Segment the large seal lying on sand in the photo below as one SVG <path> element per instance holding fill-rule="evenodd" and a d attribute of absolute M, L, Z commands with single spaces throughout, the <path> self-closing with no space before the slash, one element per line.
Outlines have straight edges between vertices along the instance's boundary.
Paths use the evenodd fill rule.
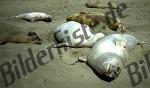
<path fill-rule="evenodd" d="M 37 44 L 41 44 L 42 41 L 39 37 L 35 32 L 28 32 L 27 34 L 25 33 L 20 32 L 22 33 L 18 33 L 14 35 L 9 35 L 1 36 L 0 39 L 0 45 L 3 45 L 7 43 L 30 43 Z"/>
<path fill-rule="evenodd" d="M 111 81 L 118 77 L 118 76 L 123 68 L 125 67 L 128 58 L 128 54 L 136 45 L 141 44 L 136 38 L 130 35 L 126 34 L 111 34 L 113 35 L 109 35 L 102 38 L 95 43 L 91 51 L 87 57 L 79 57 L 78 61 L 86 62 L 93 70 L 93 71 L 97 73 L 97 75 L 106 81 Z"/>
<path fill-rule="evenodd" d="M 12 17 L 12 18 L 16 18 L 23 19 L 30 22 L 42 21 L 47 22 L 51 22 L 52 20 L 52 16 L 42 12 L 30 12 L 32 13 L 27 13 L 21 14 L 17 16 Z"/>
<path fill-rule="evenodd" d="M 99 39 L 105 36 L 104 35 L 103 33 L 92 34 L 90 30 L 89 26 L 85 25 L 86 24 L 81 24 L 77 22 L 73 21 L 69 21 L 69 22 L 63 24 L 59 26 L 58 27 L 54 34 L 55 39 L 56 39 L 59 44 L 57 45 L 52 46 L 56 48 L 61 47 L 77 47 L 75 48 L 84 47 L 89 47 L 93 46 L 94 43 Z"/>
<path fill-rule="evenodd" d="M 74 21 L 78 22 L 82 24 L 85 24 L 91 27 L 95 27 L 97 25 L 101 22 L 105 23 L 108 27 L 114 31 L 118 31 L 119 29 L 120 32 L 124 31 L 123 25 L 122 24 L 119 19 L 117 19 L 114 21 L 115 20 L 111 17 L 103 13 L 91 12 L 92 13 L 85 12 L 81 12 L 79 13 L 78 13 L 67 16 L 66 20 L 69 21 Z"/>

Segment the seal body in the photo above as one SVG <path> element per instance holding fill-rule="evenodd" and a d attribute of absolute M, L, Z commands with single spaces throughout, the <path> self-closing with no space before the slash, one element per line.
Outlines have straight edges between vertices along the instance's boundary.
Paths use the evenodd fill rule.
<path fill-rule="evenodd" d="M 7 43 L 28 43 L 37 44 L 41 44 L 42 42 L 41 38 L 39 37 L 37 33 L 33 32 L 27 32 L 29 33 L 20 32 L 22 33 L 18 33 L 14 35 L 7 35 L 0 38 L 0 45 L 3 45 Z"/>
<path fill-rule="evenodd" d="M 106 81 L 112 80 L 116 78 L 117 78 L 121 71 L 121 70 L 126 64 L 128 56 L 128 52 L 135 47 L 136 44 L 137 46 L 138 40 L 136 38 L 130 35 L 126 34 L 113 34 L 111 35 L 105 36 L 105 37 L 97 41 L 94 45 L 88 57 L 87 58 L 87 64 L 100 76 L 102 76 L 107 79 Z"/>
<path fill-rule="evenodd" d="M 47 22 L 51 22 L 52 20 L 52 16 L 42 12 L 30 12 L 32 13 L 27 13 L 21 14 L 17 16 L 16 16 L 13 18 L 18 18 L 23 19 L 30 22 L 43 21 Z"/>
<path fill-rule="evenodd" d="M 78 22 L 73 21 L 69 21 L 69 22 L 63 24 L 59 26 L 58 27 L 54 34 L 56 40 L 61 43 L 66 43 L 70 44 L 67 46 L 74 47 L 90 47 L 99 39 L 105 36 L 104 35 L 103 33 L 92 34 L 90 30 L 90 27 L 87 25 L 78 23 Z"/>
<path fill-rule="evenodd" d="M 118 19 L 117 18 L 114 22 L 114 19 L 106 14 L 103 13 L 93 12 L 88 13 L 90 12 L 81 12 L 79 13 L 78 13 L 67 16 L 66 20 L 69 21 L 74 21 L 78 22 L 82 24 L 85 24 L 91 27 L 95 27 L 97 25 L 101 22 L 105 23 L 108 27 L 109 28 L 114 31 L 119 31 L 117 30 L 122 31 L 123 30 L 123 26 L 120 20 Z"/>
<path fill-rule="evenodd" d="M 92 13 L 86 12 L 82 12 L 78 13 L 67 16 L 66 20 L 69 21 L 74 21 L 78 22 L 82 24 L 85 24 L 91 27 L 95 27 L 97 25 L 101 22 L 102 22 L 106 23 L 105 16 L 106 15 L 102 13 L 98 13 L 90 12 Z"/>
<path fill-rule="evenodd" d="M 85 5 L 89 8 L 101 8 L 102 9 L 109 8 L 109 6 L 105 5 L 99 0 L 88 0 Z M 117 8 L 117 5 L 114 3 L 112 3 L 112 8 L 115 9 Z"/>

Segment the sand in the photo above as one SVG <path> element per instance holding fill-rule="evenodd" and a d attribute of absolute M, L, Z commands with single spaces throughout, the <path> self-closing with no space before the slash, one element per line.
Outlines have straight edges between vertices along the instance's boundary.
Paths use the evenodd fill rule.
<path fill-rule="evenodd" d="M 49 35 L 52 31 L 56 30 L 57 26 L 67 21 L 65 19 L 68 15 L 82 11 L 105 12 L 109 10 L 107 9 L 86 8 L 85 4 L 86 0 L 0 0 L 0 35 L 7 35 L 19 32 L 23 32 L 34 31 L 39 34 L 43 41 L 41 45 L 31 44 L 19 44 L 9 43 L 0 46 L 0 65 L 1 65 L 7 62 L 11 63 L 12 69 L 11 69 L 14 73 L 14 66 L 17 65 L 19 69 L 21 76 L 19 80 L 15 74 L 15 80 L 8 88 L 117 88 L 115 87 L 122 88 L 133 88 L 127 71 L 125 68 L 117 79 L 111 82 L 107 82 L 102 80 L 96 76 L 92 70 L 87 65 L 83 63 L 79 63 L 72 66 L 68 64 L 75 62 L 78 56 L 83 55 L 87 55 L 90 49 L 86 48 L 82 49 L 69 49 L 68 51 L 64 51 L 64 49 L 60 49 L 63 51 L 61 57 L 58 53 L 56 49 L 52 49 L 54 57 L 53 61 L 50 57 L 49 58 L 47 47 L 49 47 L 51 42 L 47 40 Z M 119 4 L 123 2 L 127 4 L 128 8 L 123 12 L 129 16 L 123 19 L 119 18 L 126 27 L 127 31 L 126 33 L 134 36 L 141 40 L 143 40 L 147 42 L 143 49 L 138 46 L 130 53 L 129 57 L 128 64 L 132 62 L 139 61 L 140 59 L 144 59 L 144 55 L 150 48 L 150 9 L 149 11 L 150 5 L 150 0 L 113 0 L 114 3 Z M 53 16 L 54 17 L 53 21 L 49 23 L 41 22 L 30 23 L 23 20 L 17 19 L 6 19 L 9 17 L 24 13 L 27 12 L 44 12 Z M 23 76 L 17 57 L 18 54 L 21 54 L 23 59 L 24 60 L 29 57 L 28 48 L 31 48 L 34 55 L 36 63 L 38 68 L 32 72 L 27 74 L 26 76 Z M 150 84 L 150 74 L 147 67 L 146 63 L 144 63 L 144 67 L 145 65 L 148 76 L 147 80 L 143 78 L 139 85 L 135 86 L 134 88 L 149 88 Z M 36 55 L 41 50 L 45 51 L 47 55 L 41 60 L 50 62 L 44 65 L 40 65 L 37 61 Z M 101 29 L 104 24 L 100 24 L 95 28 L 95 31 L 100 32 L 107 34 L 116 33 L 109 29 L 103 30 Z M 6 88 L 4 84 L 3 78 L 0 73 L 0 88 Z M 103 5 L 107 4 L 108 0 L 100 0 Z M 11 60 L 17 60 L 17 64 L 13 65 Z"/>

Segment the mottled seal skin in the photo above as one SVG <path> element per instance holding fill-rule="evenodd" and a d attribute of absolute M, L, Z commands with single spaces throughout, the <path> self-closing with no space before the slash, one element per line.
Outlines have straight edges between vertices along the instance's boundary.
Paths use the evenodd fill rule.
<path fill-rule="evenodd" d="M 138 44 L 138 40 L 134 37 L 130 35 L 126 34 L 113 34 L 104 37 L 96 42 L 93 47 L 87 58 L 87 63 L 98 75 L 99 76 L 106 81 L 111 81 L 118 77 L 118 76 L 121 72 L 121 70 L 125 67 L 128 57 L 128 53 Z"/>
<path fill-rule="evenodd" d="M 4 37 L 1 37 L 0 40 L 0 45 L 3 45 L 7 43 L 28 43 L 37 44 L 41 44 L 42 42 L 42 41 L 39 37 L 35 32 L 29 32 L 27 33 L 20 33 L 13 35 L 8 35 Z"/>
<path fill-rule="evenodd" d="M 85 5 L 89 8 L 102 8 L 100 9 L 110 8 L 107 6 L 107 2 L 106 5 L 102 5 L 104 4 L 98 0 L 88 0 Z M 114 3 L 112 3 L 112 8 L 115 9 L 117 8 L 117 5 Z"/>
<path fill-rule="evenodd" d="M 47 22 L 51 22 L 52 20 L 52 16 L 42 12 L 30 12 L 32 13 L 27 13 L 21 14 L 17 16 L 12 17 L 15 18 L 23 19 L 30 22 L 42 21 Z"/>
<path fill-rule="evenodd" d="M 58 27 L 54 34 L 55 38 L 58 42 L 62 42 L 59 44 L 54 46 L 55 48 L 62 47 L 73 47 L 71 48 L 75 47 L 73 48 L 84 47 L 92 47 L 95 42 L 99 39 L 105 36 L 103 33 L 92 34 L 90 30 L 89 26 L 85 25 L 86 24 L 81 24 L 77 22 L 73 21 L 69 21 L 69 22 L 63 24 L 59 26 Z M 85 39 L 85 35 L 83 31 L 84 30 L 85 30 L 87 34 L 88 38 L 89 39 Z M 83 36 L 83 40 L 82 40 L 79 38 L 74 38 L 75 36 L 79 36 L 77 37 Z M 71 41 L 68 41 L 67 36 L 69 36 L 70 40 Z M 84 29 L 81 27 L 83 26 L 87 27 Z M 65 32 L 66 31 L 69 33 L 65 34 Z M 55 33 L 58 31 L 60 31 L 59 33 Z"/>
<path fill-rule="evenodd" d="M 114 31 L 119 31 L 117 30 L 122 31 L 123 30 L 123 26 L 120 20 L 118 19 L 117 18 L 115 22 L 112 17 L 108 16 L 107 17 L 104 13 L 90 12 L 92 13 L 85 12 L 81 12 L 79 13 L 78 13 L 67 16 L 66 20 L 69 21 L 74 21 L 78 22 L 82 24 L 85 24 L 91 27 L 95 27 L 97 25 L 101 22 L 105 23 L 110 29 Z"/>

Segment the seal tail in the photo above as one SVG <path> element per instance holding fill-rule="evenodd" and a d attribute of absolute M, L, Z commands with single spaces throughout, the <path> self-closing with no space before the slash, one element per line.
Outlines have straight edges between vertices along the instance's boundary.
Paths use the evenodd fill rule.
<path fill-rule="evenodd" d="M 13 16 L 11 17 L 7 17 L 6 20 L 10 20 L 15 18 L 16 20 L 17 16 Z"/>

